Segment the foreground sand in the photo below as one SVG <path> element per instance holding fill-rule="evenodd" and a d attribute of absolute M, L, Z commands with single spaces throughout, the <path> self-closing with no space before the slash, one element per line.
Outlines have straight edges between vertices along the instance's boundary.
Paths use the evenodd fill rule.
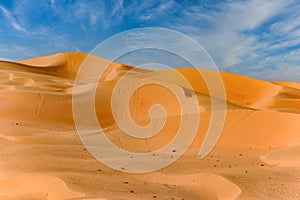
<path fill-rule="evenodd" d="M 173 164 L 156 172 L 141 174 L 126 173 L 114 170 L 97 161 L 87 150 L 81 141 L 75 129 L 72 113 L 72 96 L 74 81 L 79 67 L 87 55 L 75 53 L 66 53 L 14 63 L 4 61 L 0 63 L 0 146 L 0 199 L 96 199 L 100 200 L 107 199 L 226 199 L 300 199 L 300 133 L 300 83 L 270 83 L 232 74 L 222 73 L 226 91 L 227 115 L 221 136 L 216 146 L 210 154 L 202 160 L 197 157 L 211 117 L 211 104 L 208 91 L 202 78 L 192 69 L 180 69 L 176 70 L 189 80 L 199 101 L 201 120 L 201 124 L 194 141 L 187 152 Z M 133 77 L 140 79 L 155 80 L 162 79 L 179 88 L 185 87 L 181 82 L 173 78 L 171 70 L 153 72 L 113 63 L 105 73 L 98 87 L 96 111 L 101 125 L 110 129 L 106 133 L 112 142 L 125 149 L 138 152 L 152 151 L 162 146 L 172 138 L 180 116 L 176 101 L 159 87 L 147 88 L 148 95 L 142 91 L 138 94 L 139 98 L 129 105 L 132 115 L 139 124 L 144 125 L 149 122 L 148 109 L 151 103 L 158 102 L 165 106 L 168 113 L 168 122 L 162 132 L 148 140 L 134 139 L 123 134 L 114 123 L 111 112 L 110 99 L 112 89 L 120 77 L 128 77 L 128 82 Z M 92 56 L 88 61 L 94 65 L 105 65 L 110 62 Z M 84 82 L 96 77 L 78 77 Z"/>

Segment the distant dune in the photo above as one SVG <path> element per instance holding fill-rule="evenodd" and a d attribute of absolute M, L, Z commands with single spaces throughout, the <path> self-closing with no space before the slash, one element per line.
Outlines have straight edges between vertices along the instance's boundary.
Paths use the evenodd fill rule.
<path fill-rule="evenodd" d="M 196 199 L 300 199 L 300 162 L 299 158 L 300 136 L 300 83 L 286 82 L 269 82 L 227 73 L 220 73 L 224 85 L 226 98 L 216 95 L 212 97 L 201 73 L 211 78 L 219 72 L 186 68 L 157 71 L 146 70 L 108 61 L 98 57 L 80 53 L 62 53 L 18 62 L 0 61 L 0 199 L 10 200 L 14 199 L 96 199 L 100 200 L 107 199 Z M 111 142 L 123 149 L 136 152 L 152 152 L 162 147 L 174 138 L 181 120 L 198 113 L 200 122 L 195 138 L 183 156 L 169 166 L 154 172 L 143 174 L 134 174 L 117 171 L 108 167 L 94 158 L 82 143 L 75 128 L 72 106 L 72 95 L 80 99 L 91 87 L 90 83 L 97 83 L 95 98 L 95 110 L 98 122 Z M 166 120 L 163 128 L 157 134 L 145 139 L 126 135 L 116 122 L 111 102 L 116 87 L 121 80 L 124 91 L 120 91 L 120 104 L 126 96 L 126 91 L 131 89 L 136 82 L 150 81 L 154 83 L 134 92 L 127 107 L 131 117 L 139 126 L 145 126 L 151 122 L 149 110 L 153 104 L 160 104 L 165 108 Z M 220 137 L 215 147 L 209 155 L 202 159 L 197 156 L 202 145 L 214 113 L 223 112 L 222 107 L 215 107 L 212 112 L 212 98 L 226 105 L 226 116 Z M 92 68 L 107 67 L 100 78 L 92 72 L 78 73 L 83 64 Z M 182 95 L 182 105 L 188 108 L 182 113 L 179 100 L 175 98 L 173 92 L 154 82 L 165 83 Z M 189 107 L 191 100 L 198 102 L 199 109 L 195 110 Z M 180 74 L 189 84 L 174 76 Z M 75 84 L 76 78 L 80 85 Z M 90 119 L 86 119 L 87 126 Z M 187 135 L 192 133 L 185 131 Z"/>

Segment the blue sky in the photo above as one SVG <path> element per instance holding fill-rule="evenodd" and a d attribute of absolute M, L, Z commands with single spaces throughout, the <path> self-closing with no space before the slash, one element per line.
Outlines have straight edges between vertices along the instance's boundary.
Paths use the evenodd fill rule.
<path fill-rule="evenodd" d="M 113 35 L 126 30 L 143 27 L 163 27 L 179 31 L 192 37 L 204 47 L 213 58 L 220 70 L 250 76 L 256 78 L 274 81 L 300 81 L 300 2 L 296 0 L 243 0 L 229 1 L 205 0 L 193 1 L 181 0 L 149 1 L 119 0 L 108 1 L 102 0 L 24 0 L 20 1 L 14 0 L 8 1 L 2 0 L 0 4 L 0 59 L 12 60 L 16 61 L 60 52 L 75 51 L 89 53 L 97 44 Z"/>

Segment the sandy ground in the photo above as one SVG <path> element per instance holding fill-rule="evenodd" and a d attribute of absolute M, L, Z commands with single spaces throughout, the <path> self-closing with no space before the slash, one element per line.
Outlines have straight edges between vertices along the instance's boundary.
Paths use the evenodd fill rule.
<path fill-rule="evenodd" d="M 145 199 L 195 200 L 202 199 L 236 199 L 240 200 L 265 199 L 300 199 L 300 84 L 287 82 L 273 83 L 225 73 L 221 73 L 226 91 L 226 99 L 215 96 L 218 101 L 226 103 L 226 117 L 220 138 L 214 149 L 204 158 L 199 158 L 198 153 L 210 123 L 212 103 L 204 79 L 193 69 L 180 69 L 154 72 L 114 63 L 93 56 L 87 60 L 87 64 L 93 66 L 109 66 L 103 74 L 97 87 L 96 100 L 96 111 L 100 126 L 106 128 L 105 135 L 115 144 L 124 149 L 137 152 L 149 152 L 157 150 L 173 138 L 182 116 L 179 104 L 170 91 L 154 84 L 144 88 L 134 93 L 129 103 L 129 111 L 134 121 L 141 126 L 145 126 L 151 121 L 148 113 L 151 106 L 156 103 L 163 105 L 167 114 L 167 120 L 159 134 L 147 139 L 128 137 L 115 123 L 110 102 L 113 90 L 119 80 L 124 77 L 124 85 L 130 87 L 131 80 L 145 80 L 164 81 L 185 95 L 183 106 L 189 105 L 190 97 L 199 101 L 199 111 L 187 110 L 183 117 L 198 113 L 201 121 L 194 140 L 183 156 L 169 166 L 154 172 L 139 174 L 122 172 L 110 168 L 95 159 L 82 143 L 75 128 L 72 112 L 72 92 L 77 91 L 79 95 L 89 89 L 89 82 L 99 80 L 92 73 L 80 74 L 78 78 L 82 84 L 78 90 L 74 90 L 74 81 L 80 66 L 87 55 L 76 53 L 65 53 L 16 63 L 0 61 L 0 200 L 47 199 L 51 200 L 68 199 L 106 200 Z M 190 82 L 190 86 L 173 77 L 174 73 L 179 73 Z M 217 72 L 203 71 L 212 76 Z M 219 112 L 218 108 L 213 112 Z"/>

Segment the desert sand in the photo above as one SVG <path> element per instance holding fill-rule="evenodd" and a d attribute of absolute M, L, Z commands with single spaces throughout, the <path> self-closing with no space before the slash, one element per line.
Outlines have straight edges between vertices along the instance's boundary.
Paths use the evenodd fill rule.
<path fill-rule="evenodd" d="M 215 147 L 206 157 L 200 159 L 198 154 L 211 120 L 211 101 L 210 94 L 203 79 L 196 70 L 187 68 L 158 71 L 145 70 L 108 61 L 91 55 L 86 61 L 87 55 L 79 53 L 63 53 L 19 62 L 0 61 L 0 200 L 47 199 L 51 200 L 68 199 L 106 200 L 147 199 L 182 199 L 189 200 L 208 199 L 237 200 L 268 199 L 300 199 L 300 83 L 282 82 L 273 83 L 233 74 L 221 73 L 227 98 L 213 97 L 226 104 L 226 116 L 221 135 Z M 122 172 L 111 168 L 96 160 L 83 144 L 76 130 L 72 110 L 72 96 L 76 90 L 78 97 L 89 89 L 89 82 L 98 81 L 95 108 L 99 123 L 105 130 L 105 135 L 116 145 L 123 149 L 135 152 L 152 152 L 166 145 L 174 136 L 182 116 L 179 104 L 171 92 L 158 85 L 153 84 L 135 92 L 130 100 L 128 109 L 134 121 L 142 127 L 150 123 L 149 110 L 153 104 L 161 104 L 167 113 L 166 122 L 158 134 L 146 139 L 136 138 L 126 135 L 115 122 L 111 105 L 112 91 L 121 78 L 129 88 L 131 80 L 142 80 L 163 81 L 184 94 L 186 105 L 192 97 L 200 103 L 197 111 L 187 109 L 185 116 L 191 115 L 194 111 L 200 115 L 200 122 L 195 138 L 189 148 L 180 158 L 170 165 L 157 171 L 139 174 Z M 109 66 L 100 79 L 92 74 L 86 76 L 77 73 L 83 61 L 92 66 Z M 190 84 L 190 86 L 173 77 L 174 72 L 183 76 Z M 82 84 L 79 89 L 74 89 L 76 77 Z M 201 70 L 205 74 L 213 74 L 218 72 Z"/>

